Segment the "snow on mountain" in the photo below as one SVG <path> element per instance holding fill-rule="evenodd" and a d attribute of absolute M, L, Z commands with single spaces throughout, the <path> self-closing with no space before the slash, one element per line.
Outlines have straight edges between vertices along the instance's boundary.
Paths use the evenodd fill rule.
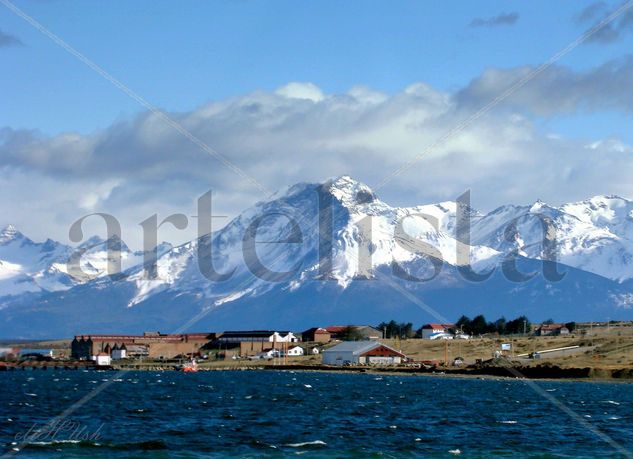
<path fill-rule="evenodd" d="M 71 283 L 67 275 L 52 267 L 57 263 L 67 258 L 71 250 L 69 247 L 49 239 L 42 243 L 36 243 L 21 233 L 13 225 L 9 225 L 0 232 L 0 296 L 13 295 L 44 290 L 52 291 L 71 287 Z"/>
<path fill-rule="evenodd" d="M 74 286 L 108 274 L 108 263 L 113 262 L 120 253 L 122 270 L 136 266 L 143 261 L 143 252 L 133 252 L 116 236 L 107 241 L 95 236 L 74 248 L 49 239 L 42 243 L 34 242 L 16 229 L 14 225 L 8 225 L 0 233 L 0 297 L 13 296 L 25 293 L 66 290 Z M 81 271 L 69 269 L 69 262 L 74 254 L 81 253 L 80 263 Z M 173 247 L 167 243 L 161 243 L 158 248 L 159 257 Z"/>
<path fill-rule="evenodd" d="M 448 202 L 404 208 L 392 207 L 379 199 L 368 186 L 344 176 L 319 184 L 299 183 L 244 211 L 221 230 L 177 247 L 161 245 L 155 267 L 143 264 L 143 252 L 131 252 L 121 240 L 92 238 L 79 246 L 85 279 L 74 275 L 66 286 L 68 251 L 48 242 L 50 256 L 37 265 L 44 249 L 26 238 L 22 243 L 13 228 L 0 235 L 0 288 L 4 278 L 12 279 L 15 292 L 23 279 L 27 287 L 39 281 L 40 293 L 23 293 L 4 303 L 8 329 L 20 326 L 23 317 L 46 317 L 68 332 L 71 327 L 97 327 L 91 331 L 126 332 L 179 327 L 191 317 L 205 317 L 202 323 L 214 327 L 302 326 L 341 319 L 371 323 L 374 319 L 443 320 L 398 291 L 407 291 L 450 321 L 461 313 L 504 315 L 527 313 L 536 321 L 556 315 L 557 320 L 585 320 L 626 315 L 632 306 L 633 266 L 633 203 L 620 197 L 599 197 L 554 208 L 540 201 L 530 206 L 505 205 L 485 215 L 470 208 L 464 209 L 471 218 L 471 246 L 457 240 L 457 202 Z M 566 275 L 563 281 L 551 282 L 542 275 L 520 283 L 507 276 L 505 259 L 513 253 L 525 273 L 543 269 L 542 217 L 552 220 L 556 229 L 556 253 Z M 494 270 L 490 279 L 482 283 L 463 276 L 467 262 L 479 274 Z M 116 276 L 106 276 L 114 255 L 121 255 L 123 272 Z M 15 254 L 12 258 L 3 256 L 4 244 Z M 41 278 L 52 279 L 52 288 L 40 291 L 48 285 Z M 27 264 L 22 258 L 34 250 Z M 507 233 L 514 223 L 517 231 Z"/>
<path fill-rule="evenodd" d="M 139 266 L 127 279 L 135 284 L 137 293 L 128 306 L 140 303 L 153 294 L 167 290 L 184 291 L 196 291 L 214 305 L 226 304 L 247 294 L 258 296 L 275 286 L 269 281 L 273 277 L 280 279 L 286 276 L 266 274 L 264 268 L 255 276 L 244 259 L 243 244 L 244 234 L 252 223 L 261 219 L 256 237 L 259 262 L 269 270 L 281 273 L 297 270 L 295 274 L 284 283 L 291 291 L 324 275 L 344 289 L 355 279 L 369 277 L 373 269 L 380 266 L 417 262 L 428 270 L 429 257 L 454 265 L 458 264 L 456 253 L 459 245 L 453 237 L 435 227 L 425 218 L 418 215 L 420 208 L 393 208 L 378 199 L 367 186 L 345 176 L 322 184 L 298 184 L 269 202 L 258 203 L 211 237 L 202 238 L 172 250 L 159 258 L 157 265 L 158 277 L 147 280 L 145 271 Z M 320 233 L 318 208 L 327 199 L 332 213 L 330 265 L 327 274 L 320 271 L 319 254 Z M 233 272 L 231 279 L 223 282 L 211 282 L 201 274 L 199 253 L 202 243 L 202 253 L 212 253 L 212 266 L 220 273 Z M 499 252 L 486 247 L 474 246 L 471 250 L 470 260 L 477 266 L 496 263 Z M 300 243 L 273 243 L 293 239 L 300 238 Z M 321 219 L 329 218 L 324 210 Z M 294 230 L 290 218 L 298 225 Z"/>
<path fill-rule="evenodd" d="M 530 258 L 543 259 L 544 220 L 550 219 L 554 231 L 551 235 L 556 242 L 555 251 L 559 262 L 586 271 L 606 277 L 613 280 L 622 281 L 633 278 L 633 202 L 619 197 L 597 196 L 588 200 L 554 207 L 538 201 L 531 206 L 503 206 L 475 221 L 472 226 L 473 242 L 490 247 L 505 253 L 515 250 L 520 254 Z M 516 225 L 516 234 L 508 240 L 507 229 L 513 221 Z"/>

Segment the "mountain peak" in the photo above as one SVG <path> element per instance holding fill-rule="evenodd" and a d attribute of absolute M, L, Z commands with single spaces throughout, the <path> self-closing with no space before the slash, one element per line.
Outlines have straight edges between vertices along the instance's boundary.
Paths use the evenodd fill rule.
<path fill-rule="evenodd" d="M 361 205 L 370 204 L 378 200 L 377 197 L 370 187 L 358 181 L 347 175 L 343 175 L 329 180 L 323 185 L 327 186 L 332 195 L 347 207 Z"/>
<path fill-rule="evenodd" d="M 537 212 L 542 209 L 545 208 L 550 207 L 540 198 L 535 201 L 535 203 L 531 206 L 530 211 L 531 212 Z"/>
<path fill-rule="evenodd" d="M 14 225 L 10 224 L 5 226 L 0 233 L 0 243 L 6 243 L 24 236 L 17 229 Z"/>

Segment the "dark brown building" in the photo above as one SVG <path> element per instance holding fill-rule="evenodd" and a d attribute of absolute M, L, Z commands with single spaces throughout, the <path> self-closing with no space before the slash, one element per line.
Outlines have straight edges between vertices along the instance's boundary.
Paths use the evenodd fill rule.
<path fill-rule="evenodd" d="M 113 349 L 120 349 L 125 345 L 129 357 L 145 356 L 151 358 L 163 358 L 167 359 L 182 355 L 195 355 L 212 340 L 216 339 L 217 335 L 212 333 L 166 334 L 155 332 L 148 332 L 141 335 L 81 335 L 75 336 L 71 344 L 71 357 L 80 360 L 90 360 L 99 353 L 103 352 L 111 355 Z"/>
<path fill-rule="evenodd" d="M 328 343 L 331 339 L 331 333 L 324 328 L 318 327 L 314 327 L 302 332 L 302 341 L 307 342 Z"/>

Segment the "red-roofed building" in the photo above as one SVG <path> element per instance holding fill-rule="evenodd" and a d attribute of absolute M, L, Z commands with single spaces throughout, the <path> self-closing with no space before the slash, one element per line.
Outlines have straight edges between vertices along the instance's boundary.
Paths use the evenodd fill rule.
<path fill-rule="evenodd" d="M 536 331 L 536 336 L 551 336 L 566 335 L 570 333 L 568 328 L 563 324 L 542 324 Z"/>
<path fill-rule="evenodd" d="M 422 326 L 422 339 L 435 339 L 445 337 L 452 336 L 449 331 L 455 327 L 453 324 L 443 324 L 432 323 Z"/>

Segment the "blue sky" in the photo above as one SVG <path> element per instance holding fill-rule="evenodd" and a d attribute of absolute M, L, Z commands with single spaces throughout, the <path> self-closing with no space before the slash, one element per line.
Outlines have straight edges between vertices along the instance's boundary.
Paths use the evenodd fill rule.
<path fill-rule="evenodd" d="M 401 2 L 396 6 L 387 2 L 203 2 L 112 2 L 102 6 L 90 2 L 26 1 L 15 4 L 156 106 L 172 111 L 187 111 L 209 101 L 239 95 L 259 89 L 272 90 L 291 81 L 310 81 L 327 92 L 343 92 L 358 84 L 391 94 L 421 80 L 439 89 L 451 91 L 461 87 L 487 69 L 540 64 L 579 35 L 584 28 L 573 19 L 582 9 L 582 2 L 520 2 L 497 1 L 459 2 Z M 41 130 L 49 135 L 71 130 L 86 133 L 138 112 L 142 108 L 9 10 L 0 8 L 1 29 L 19 38 L 25 46 L 3 48 L 0 61 L 0 83 L 9 96 L 0 113 L 0 125 Z M 579 47 L 560 62 L 577 70 L 585 69 L 630 52 L 630 39 L 605 46 L 590 44 Z M 597 135 L 610 135 L 619 127 L 625 136 L 630 118 L 598 117 L 590 124 L 565 119 L 556 125 L 568 135 L 586 135 L 588 128 Z M 514 25 L 494 27 L 468 27 L 474 18 L 487 18 L 514 11 L 520 16 Z"/>
<path fill-rule="evenodd" d="M 621 3 L 582 1 L 347 2 L 245 1 L 190 2 L 142 1 L 87 2 L 15 0 L 18 7 L 155 106 L 160 108 L 271 191 L 299 181 L 317 181 L 346 173 L 373 186 L 450 129 L 563 48 Z M 68 226 L 86 212 L 112 212 L 130 229 L 152 213 L 194 212 L 195 198 L 212 187 L 219 198 L 218 212 L 232 216 L 262 197 L 261 193 L 148 113 L 140 105 L 0 3 L 0 80 L 4 97 L 0 109 L 0 186 L 7 191 L 0 196 L 1 224 L 13 223 L 36 238 L 51 236 L 66 242 Z M 540 198 L 556 204 L 604 193 L 633 197 L 632 163 L 633 60 L 633 9 L 582 44 L 470 127 L 401 175 L 378 194 L 393 205 L 410 205 L 452 199 L 470 188 L 475 206 L 487 211 L 507 202 L 528 203 Z"/>

